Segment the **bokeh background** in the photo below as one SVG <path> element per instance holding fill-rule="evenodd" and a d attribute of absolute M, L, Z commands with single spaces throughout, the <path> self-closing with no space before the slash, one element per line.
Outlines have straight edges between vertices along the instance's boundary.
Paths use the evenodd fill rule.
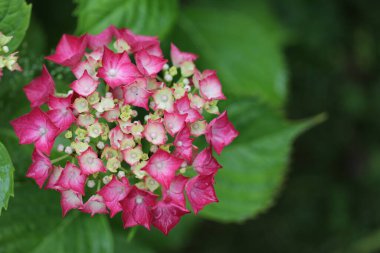
<path fill-rule="evenodd" d="M 170 31 L 159 31 L 166 35 L 164 44 L 171 40 L 183 48 L 207 58 L 207 67 L 225 70 L 228 61 L 233 61 L 236 71 L 223 77 L 230 86 L 232 101 L 240 100 L 240 94 L 261 82 L 273 80 L 270 75 L 280 72 L 279 88 L 275 85 L 272 93 L 256 89 L 252 98 L 242 97 L 245 101 L 257 100 L 290 120 L 303 120 L 317 117 L 305 132 L 297 138 L 289 155 L 290 159 L 285 161 L 287 172 L 279 172 L 282 176 L 277 192 L 265 207 L 255 209 L 254 217 L 236 222 L 221 218 L 217 221 L 210 210 L 205 214 L 212 220 L 199 217 L 185 218 L 169 237 L 165 237 L 155 230 L 150 232 L 139 229 L 131 242 L 127 242 L 128 231 L 121 231 L 119 221 L 111 220 L 114 237 L 114 252 L 248 252 L 289 253 L 344 252 L 371 253 L 380 252 L 380 60 L 380 2 L 367 0 L 282 0 L 194 1 L 179 1 L 179 11 Z M 38 72 L 43 61 L 42 56 L 50 53 L 63 33 L 75 33 L 79 19 L 73 14 L 77 7 L 74 1 L 31 0 L 33 6 L 31 23 L 24 42 L 19 49 L 21 62 L 27 73 L 9 78 L 7 85 L 0 83 L 1 128 L 0 137 L 11 153 L 16 169 L 16 178 L 22 183 L 28 161 L 27 155 L 30 149 L 18 146 L 7 123 L 11 119 L 26 112 L 20 88 Z M 13 205 L 17 206 L 29 194 L 28 190 L 20 190 L 0 219 L 0 230 L 7 225 L 14 223 L 20 213 L 12 211 Z M 43 217 L 51 212 L 59 213 L 59 206 L 46 210 L 37 206 L 44 205 L 41 201 L 30 201 L 28 205 L 36 217 Z M 6 233 L 0 232 L 0 242 L 10 240 L 12 232 L 39 230 L 45 225 L 43 221 L 25 229 L 18 225 Z M 57 252 L 67 252 L 70 242 L 80 243 L 82 230 L 75 230 L 69 243 L 57 243 Z M 26 252 L 45 252 L 43 248 L 62 240 L 70 232 L 62 229 L 61 233 L 43 245 Z M 202 34 L 197 34 L 196 28 L 190 36 L 196 43 L 187 43 L 189 39 L 183 36 L 183 30 L 189 27 L 189 19 L 193 21 L 192 25 L 199 25 Z M 250 78 L 244 71 L 261 72 L 260 76 L 256 79 L 230 84 L 241 75 Z M 255 50 L 256 46 L 263 50 L 258 58 L 242 58 L 246 51 Z M 247 125 L 241 138 L 256 137 Z M 248 117 L 247 110 L 235 115 L 235 119 L 242 121 Z M 275 45 L 275 49 L 266 51 L 257 41 Z M 210 38 L 203 35 L 209 28 L 220 36 Z M 138 20 L 145 18 L 143 10 L 133 18 Z M 0 252 L 23 252 L 10 250 L 0 245 Z M 84 246 L 79 253 L 90 252 L 89 247 Z M 217 43 L 227 45 L 224 51 L 213 50 L 222 48 Z M 252 27 L 244 21 L 254 19 Z M 235 16 L 223 15 L 232 10 Z M 41 240 L 37 231 L 34 240 Z M 251 111 L 257 110 L 253 101 Z M 234 164 L 230 157 L 226 163 Z M 202 44 L 210 47 L 206 51 Z M 233 17 L 239 17 L 235 24 Z M 285 98 L 276 100 L 277 96 Z M 255 157 L 254 148 L 251 155 Z"/>

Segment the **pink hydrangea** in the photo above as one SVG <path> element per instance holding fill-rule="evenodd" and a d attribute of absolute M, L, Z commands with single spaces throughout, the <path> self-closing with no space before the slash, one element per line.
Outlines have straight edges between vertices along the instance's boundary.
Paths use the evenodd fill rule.
<path fill-rule="evenodd" d="M 21 144 L 34 144 L 31 164 L 26 176 L 35 180 L 39 187 L 59 191 L 63 216 L 73 209 L 92 215 L 108 215 L 113 218 L 120 211 L 125 228 L 140 225 L 150 230 L 152 225 L 166 234 L 178 224 L 182 216 L 190 212 L 186 207 L 188 201 L 195 215 L 209 204 L 218 201 L 214 187 L 216 174 L 221 167 L 214 156 L 214 151 L 218 154 L 236 138 L 238 133 L 224 112 L 220 114 L 217 101 L 227 99 L 222 91 L 222 85 L 214 70 L 199 71 L 195 66 L 196 54 L 183 52 L 172 43 L 169 59 L 165 59 L 157 37 L 137 35 L 127 29 L 119 29 L 112 25 L 99 34 L 79 36 L 63 35 L 54 54 L 45 58 L 71 70 L 66 86 L 69 91 L 65 93 L 57 91 L 52 77 L 44 65 L 40 75 L 24 87 L 24 91 L 31 104 L 32 111 L 10 122 Z M 199 138 L 205 138 L 207 142 L 199 153 Z M 53 145 L 57 152 L 51 152 Z"/>

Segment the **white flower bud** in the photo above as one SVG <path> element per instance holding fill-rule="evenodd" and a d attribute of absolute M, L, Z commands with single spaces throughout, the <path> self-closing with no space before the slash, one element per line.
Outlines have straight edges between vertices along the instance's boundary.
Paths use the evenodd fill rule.
<path fill-rule="evenodd" d="M 125 177 L 125 172 L 123 171 L 119 171 L 117 174 L 118 178 L 120 179 L 124 177 Z"/>
<path fill-rule="evenodd" d="M 8 46 L 3 46 L 2 49 L 6 54 L 7 52 L 8 54 L 9 50 Z"/>
<path fill-rule="evenodd" d="M 59 152 L 63 152 L 65 148 L 63 144 L 59 144 L 57 147 L 57 151 Z"/>
<path fill-rule="evenodd" d="M 167 64 L 166 63 L 163 67 L 164 70 L 168 70 L 169 69 L 169 65 Z"/>
<path fill-rule="evenodd" d="M 158 149 L 159 148 L 155 145 L 152 145 L 150 148 L 150 152 L 155 153 Z"/>
<path fill-rule="evenodd" d="M 184 89 L 188 92 L 192 91 L 191 90 L 191 86 L 187 84 L 187 85 L 184 86 Z"/>
<path fill-rule="evenodd" d="M 93 188 L 95 185 L 95 184 L 94 180 L 88 180 L 87 185 L 89 188 Z"/>
<path fill-rule="evenodd" d="M 173 78 L 170 74 L 165 74 L 164 79 L 166 80 L 164 81 L 170 82 L 174 79 Z"/>
<path fill-rule="evenodd" d="M 186 85 L 188 85 L 190 83 L 188 78 L 184 78 L 183 80 L 183 84 Z"/>
<path fill-rule="evenodd" d="M 97 144 L 97 148 L 102 149 L 106 146 L 105 145 L 102 141 L 99 141 Z"/>
<path fill-rule="evenodd" d="M 111 181 L 112 177 L 110 176 L 105 176 L 105 178 L 104 176 L 102 180 L 104 184 L 107 184 Z"/>
<path fill-rule="evenodd" d="M 67 146 L 64 151 L 66 152 L 64 153 L 71 154 L 73 153 L 73 149 L 69 146 Z"/>

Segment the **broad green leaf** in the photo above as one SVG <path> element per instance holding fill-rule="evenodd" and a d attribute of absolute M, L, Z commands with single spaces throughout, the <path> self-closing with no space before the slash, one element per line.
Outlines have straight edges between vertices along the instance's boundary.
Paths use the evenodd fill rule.
<path fill-rule="evenodd" d="M 0 214 L 1 216 L 2 208 L 7 209 L 9 200 L 11 196 L 14 196 L 14 167 L 12 163 L 12 161 L 5 146 L 0 142 Z"/>
<path fill-rule="evenodd" d="M 274 25 L 265 25 L 258 21 L 266 19 L 256 19 L 243 12 L 239 12 L 222 8 L 216 12 L 213 8 L 207 6 L 200 8 L 189 7 L 182 13 L 179 22 L 179 27 L 174 32 L 173 40 L 183 51 L 192 51 L 196 53 L 200 56 L 197 62 L 201 68 L 216 69 L 223 84 L 223 89 L 225 93 L 231 97 L 246 97 L 255 96 L 259 99 L 273 106 L 278 107 L 284 104 L 286 97 L 286 85 L 287 75 L 279 40 L 281 36 L 275 36 L 273 31 L 267 29 Z"/>
<path fill-rule="evenodd" d="M 11 208 L 0 217 L 0 252 L 5 252 L 9 253 L 18 252 L 36 253 L 67 252 L 108 253 L 113 252 L 113 237 L 107 219 L 103 216 L 96 216 L 92 218 L 87 215 L 81 215 L 77 212 L 73 212 L 66 217 L 62 218 L 59 200 L 59 194 L 53 191 L 39 190 L 35 184 L 24 183 L 16 186 L 15 196 L 16 196 Z"/>
<path fill-rule="evenodd" d="M 0 0 L 0 32 L 1 32 L 8 36 L 13 36 L 13 38 L 9 44 L 7 45 L 12 53 L 15 49 L 19 46 L 23 39 L 26 31 L 28 27 L 31 13 L 31 5 L 26 3 L 24 0 Z"/>
<path fill-rule="evenodd" d="M 299 122 L 290 122 L 284 119 L 280 113 L 275 112 L 271 109 L 258 103 L 249 101 L 243 101 L 232 104 L 229 110 L 230 119 L 236 126 L 240 134 L 234 143 L 223 150 L 222 155 L 217 159 L 223 166 L 216 176 L 216 192 L 220 202 L 209 206 L 200 214 L 214 220 L 226 222 L 240 222 L 253 217 L 262 212 L 272 205 L 278 191 L 281 187 L 285 177 L 293 140 L 303 131 L 309 127 L 323 120 L 324 116 L 318 116 L 310 120 Z"/>
<path fill-rule="evenodd" d="M 76 14 L 78 17 L 77 33 L 98 33 L 112 24 L 118 27 L 123 27 L 130 28 L 133 32 L 149 35 L 155 35 L 163 37 L 169 32 L 176 19 L 178 12 L 178 5 L 177 0 L 76 0 L 78 6 L 76 10 Z"/>

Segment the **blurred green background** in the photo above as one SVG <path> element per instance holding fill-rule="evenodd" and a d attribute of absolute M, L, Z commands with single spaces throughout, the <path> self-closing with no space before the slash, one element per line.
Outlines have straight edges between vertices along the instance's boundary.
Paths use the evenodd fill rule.
<path fill-rule="evenodd" d="M 52 244 L 57 252 L 69 252 L 70 244 L 83 244 L 78 252 L 110 252 L 99 250 L 108 247 L 106 240 L 113 240 L 114 252 L 275 252 L 288 253 L 344 252 L 371 253 L 380 252 L 380 60 L 380 1 L 322 0 L 317 1 L 297 0 L 179 1 L 147 8 L 142 7 L 150 1 L 112 1 L 114 9 L 129 8 L 124 2 L 131 2 L 138 7 L 120 15 L 130 14 L 129 24 L 138 32 L 160 35 L 167 49 L 170 40 L 184 49 L 197 53 L 203 61 L 200 66 L 218 70 L 230 99 L 228 106 L 242 133 L 236 145 L 247 151 L 241 164 L 230 157 L 221 157 L 225 170 L 237 164 L 247 170 L 255 170 L 254 166 L 271 164 L 272 160 L 280 159 L 281 168 L 268 175 L 264 184 L 259 171 L 245 186 L 255 188 L 258 180 L 265 186 L 278 176 L 267 197 L 265 191 L 257 191 L 259 204 L 241 212 L 223 203 L 206 210 L 203 216 L 212 220 L 189 215 L 166 238 L 155 230 L 151 233 L 140 228 L 131 242 L 127 242 L 128 231 L 122 231 L 119 219 L 110 220 L 114 239 L 106 233 L 99 239 L 93 234 L 87 236 L 85 227 L 94 221 L 79 219 L 68 229 L 62 225 L 53 237 L 41 239 L 52 230 L 43 231 L 48 221 L 42 221 L 24 228 L 22 224 L 32 219 L 41 219 L 53 212 L 59 214 L 58 195 L 44 196 L 34 184 L 17 191 L 17 186 L 25 183 L 24 175 L 31 151 L 30 147 L 19 147 L 7 123 L 10 119 L 27 112 L 27 103 L 20 90 L 38 72 L 43 61 L 42 57 L 52 51 L 62 34 L 98 30 L 98 22 L 107 22 L 106 17 L 96 17 L 96 10 L 86 9 L 92 0 L 63 1 L 33 0 L 32 17 L 24 42 L 19 48 L 21 58 L 20 63 L 25 70 L 24 75 L 5 76 L 4 82 L 0 83 L 1 139 L 7 147 L 16 167 L 16 196 L 9 201 L 9 209 L 0 218 L 0 252 L 48 252 Z M 282 144 L 271 139 L 264 146 L 248 146 L 248 140 L 260 137 L 265 131 L 256 131 L 254 122 L 269 118 L 258 127 L 286 129 L 299 120 L 313 117 L 323 112 L 329 116 L 323 123 L 320 116 L 303 124 L 315 125 L 297 138 L 290 153 L 291 140 L 307 126 L 301 126 L 288 136 L 283 158 L 279 158 L 278 151 L 270 149 L 265 153 L 265 162 L 255 161 L 264 149 Z M 23 251 L 17 244 L 19 238 L 13 238 L 12 234 L 30 233 L 36 230 L 41 231 L 21 243 L 26 247 L 33 241 L 32 251 Z M 228 172 L 222 171 L 219 185 L 227 187 L 216 192 L 225 197 L 235 185 L 227 179 Z M 26 198 L 31 194 L 40 194 L 45 201 L 53 201 L 51 208 L 42 208 L 43 200 L 30 201 Z M 235 205 L 255 205 L 254 199 L 248 197 Z M 97 225 L 99 231 L 110 229 L 103 219 Z M 28 212 L 15 212 L 26 201 Z M 82 237 L 90 238 L 93 244 L 85 246 Z M 294 123 L 288 123 L 276 117 L 285 117 Z M 13 246 L 1 246 L 12 240 Z M 59 70 L 52 70 L 56 78 Z M 241 152 L 236 147 L 233 152 Z M 265 195 L 265 201 L 259 199 Z M 68 219 L 77 219 L 77 215 Z M 62 223 L 57 219 L 53 223 Z"/>

